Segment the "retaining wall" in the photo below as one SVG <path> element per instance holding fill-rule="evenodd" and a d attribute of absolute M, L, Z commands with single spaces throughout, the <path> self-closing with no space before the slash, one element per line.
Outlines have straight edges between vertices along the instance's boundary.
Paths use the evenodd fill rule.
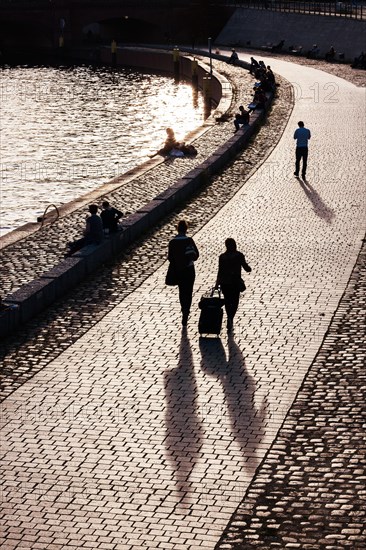
<path fill-rule="evenodd" d="M 285 39 L 284 51 L 288 50 L 290 46 L 302 46 L 305 53 L 310 50 L 313 44 L 318 44 L 322 58 L 332 45 L 338 53 L 344 53 L 347 60 L 351 61 L 363 51 L 366 51 L 366 21 L 354 20 L 342 17 L 307 14 L 285 13 L 268 10 L 237 8 L 215 41 L 216 44 L 236 45 L 247 46 L 249 41 L 251 47 L 259 48 L 267 43 L 277 43 Z"/>
<path fill-rule="evenodd" d="M 208 178 L 220 170 L 243 149 L 265 116 L 264 112 L 255 112 L 251 114 L 250 125 L 235 134 L 202 163 L 133 214 L 123 220 L 123 230 L 107 236 L 101 244 L 86 246 L 70 258 L 66 258 L 39 278 L 24 286 L 4 299 L 6 309 L 0 312 L 0 338 L 7 336 L 21 324 L 26 322 L 63 295 L 105 262 L 112 260 L 129 245 L 147 231 L 179 205 L 208 183 Z M 165 55 L 159 51 L 156 55 L 126 56 L 126 61 L 141 62 L 140 67 L 146 67 L 145 63 L 153 63 Z M 191 57 L 181 57 L 180 62 L 183 71 L 190 71 Z M 219 106 L 226 111 L 231 104 L 227 92 Z M 218 93 L 221 79 L 215 75 L 216 86 L 215 91 L 217 101 L 219 101 Z M 166 68 L 172 67 L 172 59 L 166 53 L 164 59 Z M 203 65 L 200 70 L 201 78 L 207 73 Z M 240 62 L 241 67 L 248 68 L 247 64 Z M 118 57 L 119 62 L 124 61 L 123 57 Z M 125 52 L 120 52 L 120 56 L 125 56 Z M 225 56 L 216 56 L 226 60 Z"/>

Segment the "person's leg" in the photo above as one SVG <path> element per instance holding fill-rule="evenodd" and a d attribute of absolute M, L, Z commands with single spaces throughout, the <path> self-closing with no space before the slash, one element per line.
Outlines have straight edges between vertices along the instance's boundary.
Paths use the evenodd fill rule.
<path fill-rule="evenodd" d="M 225 308 L 227 316 L 227 329 L 231 331 L 233 324 L 233 320 L 238 308 L 240 294 L 239 290 L 235 289 L 228 285 L 222 285 L 222 291 L 224 296 L 225 304 Z"/>
<path fill-rule="evenodd" d="M 296 155 L 295 170 L 294 175 L 297 176 L 299 175 L 300 166 L 301 154 L 301 148 L 297 147 L 296 150 Z"/>
<path fill-rule="evenodd" d="M 85 246 L 85 244 L 86 238 L 84 237 L 81 238 L 76 240 L 69 243 L 70 254 L 73 254 Z"/>
<path fill-rule="evenodd" d="M 181 306 L 182 316 L 182 323 L 185 327 L 189 316 L 192 299 L 193 289 L 195 277 L 195 273 L 194 268 L 187 268 L 184 272 L 180 277 L 179 284 L 178 283 L 179 291 L 179 298 Z"/>
<path fill-rule="evenodd" d="M 307 167 L 308 149 L 309 148 L 303 148 L 302 157 L 303 158 L 302 165 L 302 177 L 305 178 L 306 174 Z"/>
<path fill-rule="evenodd" d="M 235 290 L 232 294 L 231 305 L 231 316 L 232 320 L 234 318 L 236 314 L 238 309 L 240 296 L 240 292 L 239 290 Z"/>

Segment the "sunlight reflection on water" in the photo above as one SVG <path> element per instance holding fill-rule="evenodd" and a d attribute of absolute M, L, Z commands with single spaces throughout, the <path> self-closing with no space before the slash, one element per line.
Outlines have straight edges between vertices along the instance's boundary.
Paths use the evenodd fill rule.
<path fill-rule="evenodd" d="M 59 205 L 80 196 L 145 161 L 149 155 L 161 147 L 166 137 L 165 130 L 167 126 L 173 127 L 178 140 L 182 140 L 185 135 L 203 122 L 203 103 L 201 95 L 196 96 L 190 85 L 185 83 L 175 84 L 173 78 L 124 70 L 112 71 L 108 68 L 78 67 L 74 68 L 26 67 L 5 68 L 0 69 L 1 118 L 0 233 L 3 234 L 29 221 L 35 221 L 37 216 L 43 213 L 46 206 L 51 203 Z"/>

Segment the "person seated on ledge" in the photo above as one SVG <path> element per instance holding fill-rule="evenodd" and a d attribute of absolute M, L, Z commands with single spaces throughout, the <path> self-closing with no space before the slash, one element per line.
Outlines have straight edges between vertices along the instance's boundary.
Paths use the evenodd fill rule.
<path fill-rule="evenodd" d="M 244 106 L 239 106 L 239 111 L 240 112 L 235 115 L 234 123 L 236 130 L 235 128 L 235 133 L 240 129 L 240 125 L 244 126 L 249 124 L 249 112 L 245 110 Z"/>
<path fill-rule="evenodd" d="M 328 61 L 333 61 L 335 58 L 336 52 L 333 46 L 332 45 L 330 49 L 325 55 L 325 60 Z"/>
<path fill-rule="evenodd" d="M 259 86 L 262 90 L 264 92 L 272 92 L 273 90 L 273 85 L 270 81 L 267 75 L 267 73 L 266 73 L 262 75 L 260 79 L 260 86 Z"/>
<path fill-rule="evenodd" d="M 119 230 L 118 223 L 120 219 L 123 215 L 122 212 L 111 206 L 108 201 L 103 201 L 102 206 L 102 210 L 100 216 L 102 220 L 104 232 L 107 233 L 114 233 Z"/>
<path fill-rule="evenodd" d="M 235 49 L 232 49 L 232 52 L 228 62 L 235 65 L 239 60 L 239 57 Z"/>
<path fill-rule="evenodd" d="M 273 91 L 275 90 L 276 84 L 275 76 L 270 66 L 269 65 L 267 66 L 266 75 L 267 79 L 271 86 Z"/>
<path fill-rule="evenodd" d="M 366 54 L 362 51 L 360 55 L 358 57 L 354 58 L 354 62 L 351 65 L 352 68 L 355 68 L 366 69 Z"/>
<path fill-rule="evenodd" d="M 251 62 L 250 69 L 250 74 L 253 74 L 260 66 L 258 61 L 253 57 L 250 58 Z"/>
<path fill-rule="evenodd" d="M 255 91 L 254 96 L 252 101 L 253 102 L 248 105 L 249 110 L 249 114 L 250 113 L 257 109 L 261 109 L 265 110 L 265 106 L 267 99 L 267 98 L 262 88 L 256 88 Z"/>
<path fill-rule="evenodd" d="M 70 256 L 85 246 L 92 244 L 99 244 L 103 241 L 104 237 L 103 225 L 101 217 L 97 214 L 98 210 L 98 206 L 94 204 L 90 204 L 88 208 L 90 215 L 86 220 L 86 224 L 83 237 L 74 241 L 69 241 L 68 246 L 69 249 L 65 256 Z"/>
<path fill-rule="evenodd" d="M 274 52 L 280 52 L 284 46 L 285 40 L 281 40 L 278 44 L 272 46 L 271 51 Z"/>
<path fill-rule="evenodd" d="M 314 44 L 310 50 L 309 50 L 307 54 L 307 58 L 312 59 L 316 59 L 318 58 L 320 53 L 320 49 L 318 48 L 317 44 Z"/>

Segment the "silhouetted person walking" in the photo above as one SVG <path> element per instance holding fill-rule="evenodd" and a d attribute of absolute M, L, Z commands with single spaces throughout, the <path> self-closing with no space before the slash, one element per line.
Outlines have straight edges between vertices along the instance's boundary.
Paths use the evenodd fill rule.
<path fill-rule="evenodd" d="M 169 242 L 168 259 L 175 276 L 179 290 L 179 297 L 182 313 L 182 325 L 186 327 L 190 311 L 192 300 L 193 288 L 195 277 L 194 261 L 198 260 L 199 253 L 194 240 L 186 235 L 188 226 L 185 220 L 180 220 L 177 226 L 178 234 Z"/>
<path fill-rule="evenodd" d="M 245 290 L 245 285 L 241 275 L 241 267 L 247 272 L 251 272 L 251 268 L 247 263 L 243 254 L 237 250 L 236 241 L 232 238 L 227 238 L 225 242 L 226 251 L 219 256 L 219 265 L 216 286 L 220 286 L 224 296 L 225 304 L 225 308 L 227 315 L 227 330 L 231 333 L 233 326 L 233 320 L 238 308 L 240 293 Z"/>
<path fill-rule="evenodd" d="M 308 141 L 311 137 L 310 130 L 304 127 L 304 122 L 299 120 L 298 125 L 299 127 L 295 130 L 294 134 L 294 138 L 297 142 L 296 147 L 296 157 L 295 170 L 294 174 L 297 178 L 299 176 L 300 166 L 300 162 L 302 158 L 302 177 L 305 178 L 306 174 L 307 167 L 308 151 Z"/>

